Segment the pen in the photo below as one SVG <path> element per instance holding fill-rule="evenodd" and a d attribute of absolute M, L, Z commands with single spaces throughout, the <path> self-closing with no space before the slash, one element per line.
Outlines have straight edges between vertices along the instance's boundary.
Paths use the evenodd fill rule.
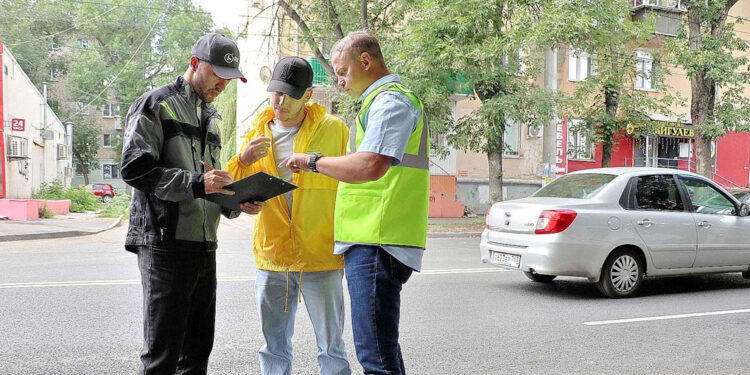
<path fill-rule="evenodd" d="M 202 160 L 199 162 L 206 168 L 210 171 L 210 170 L 214 170 L 214 168 L 210 165 L 204 161 Z"/>

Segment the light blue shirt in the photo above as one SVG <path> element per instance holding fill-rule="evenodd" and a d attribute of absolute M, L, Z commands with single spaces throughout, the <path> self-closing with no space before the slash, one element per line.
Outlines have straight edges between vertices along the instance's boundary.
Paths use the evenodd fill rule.
<path fill-rule="evenodd" d="M 420 110 L 414 107 L 410 100 L 402 93 L 390 91 L 386 91 L 377 95 L 371 104 L 367 118 L 363 120 L 364 137 L 356 152 L 370 152 L 392 157 L 393 161 L 392 165 L 398 165 L 403 157 L 409 138 L 416 128 L 421 115 Z M 406 246 L 394 246 L 390 245 L 381 247 L 402 263 L 416 271 L 421 271 L 424 249 Z M 379 79 L 366 89 L 360 97 L 360 102 L 376 89 L 387 83 L 400 81 L 399 77 L 393 73 Z M 335 242 L 334 254 L 339 255 L 343 254 L 356 244 Z M 363 243 L 361 245 L 371 245 Z"/>

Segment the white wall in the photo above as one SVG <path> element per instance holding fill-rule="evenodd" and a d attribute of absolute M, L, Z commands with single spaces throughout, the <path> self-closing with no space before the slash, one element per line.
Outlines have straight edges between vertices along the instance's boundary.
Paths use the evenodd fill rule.
<path fill-rule="evenodd" d="M 247 80 L 246 84 L 238 81 L 237 98 L 237 116 L 236 120 L 237 128 L 237 150 L 241 147 L 245 135 L 250 128 L 250 124 L 259 110 L 266 106 L 269 95 L 266 91 L 267 84 L 261 80 L 261 71 L 267 71 L 269 78 L 278 56 L 278 34 L 277 23 L 273 23 L 272 19 L 278 7 L 277 5 L 269 6 L 271 1 L 267 0 L 260 3 L 265 9 L 252 6 L 258 1 L 248 0 L 246 4 L 249 16 L 246 33 L 240 35 L 237 42 L 241 57 L 240 68 Z"/>
<path fill-rule="evenodd" d="M 50 182 L 56 179 L 62 180 L 66 186 L 70 186 L 70 175 L 65 176 L 66 168 L 72 167 L 71 158 L 57 160 L 57 149 L 59 144 L 67 145 L 65 128 L 54 112 L 44 104 L 43 96 L 23 71 L 6 46 L 3 51 L 2 65 L 3 83 L 3 134 L 6 150 L 3 154 L 6 158 L 6 198 L 29 198 L 39 190 L 41 183 Z M 26 139 L 27 151 L 25 158 L 11 158 L 7 156 L 7 151 L 13 136 Z M 15 118 L 25 119 L 25 131 L 12 131 L 11 120 Z M 43 132 L 49 136 L 43 138 Z"/>

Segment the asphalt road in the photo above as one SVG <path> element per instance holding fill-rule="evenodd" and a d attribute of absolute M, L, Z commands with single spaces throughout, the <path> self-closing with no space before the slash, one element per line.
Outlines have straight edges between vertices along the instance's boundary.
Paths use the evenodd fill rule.
<path fill-rule="evenodd" d="M 750 374 L 750 283 L 738 274 L 699 276 L 646 280 L 639 297 L 619 300 L 601 298 L 595 288 L 582 279 L 561 278 L 548 285 L 532 283 L 520 273 L 499 270 L 478 262 L 478 238 L 429 239 L 423 272 L 412 277 L 403 290 L 401 340 L 408 374 Z M 141 342 L 141 290 L 135 255 L 123 251 L 124 227 L 96 235 L 65 239 L 10 242 L 0 243 L 0 374 L 135 374 Z M 254 300 L 254 264 L 250 253 L 248 228 L 222 224 L 217 260 L 219 277 L 216 339 L 209 370 L 214 374 L 259 374 L 257 350 L 262 344 Z M 294 340 L 295 374 L 318 374 L 314 336 L 302 304 L 298 310 Z M 344 337 L 354 373 L 362 373 L 354 354 L 349 323 Z M 648 318 L 652 319 L 621 322 L 611 320 Z M 681 314 L 715 313 L 697 316 Z"/>

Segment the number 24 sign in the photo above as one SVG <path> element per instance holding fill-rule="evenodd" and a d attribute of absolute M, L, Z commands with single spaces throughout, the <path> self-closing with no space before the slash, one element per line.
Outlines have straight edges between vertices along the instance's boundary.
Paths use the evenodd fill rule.
<path fill-rule="evenodd" d="M 12 119 L 11 122 L 11 129 L 14 131 L 24 131 L 25 129 L 25 120 L 23 119 Z"/>

